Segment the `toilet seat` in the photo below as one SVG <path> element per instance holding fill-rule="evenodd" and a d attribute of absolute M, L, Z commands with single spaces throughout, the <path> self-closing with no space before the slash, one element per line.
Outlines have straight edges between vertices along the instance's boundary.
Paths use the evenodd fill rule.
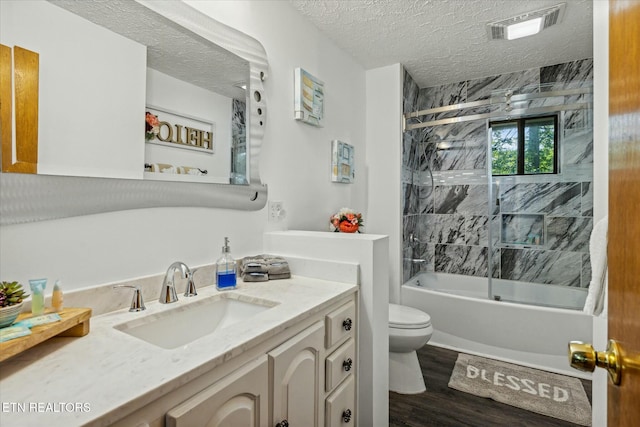
<path fill-rule="evenodd" d="M 395 304 L 389 304 L 389 328 L 406 329 L 421 329 L 431 326 L 431 319 L 429 315 L 417 309 L 411 307 Z"/>

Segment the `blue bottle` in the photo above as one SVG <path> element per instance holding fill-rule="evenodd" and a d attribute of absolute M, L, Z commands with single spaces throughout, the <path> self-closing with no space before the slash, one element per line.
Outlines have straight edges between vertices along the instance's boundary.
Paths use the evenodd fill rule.
<path fill-rule="evenodd" d="M 230 253 L 229 241 L 228 237 L 225 237 L 225 243 L 222 249 L 222 255 L 216 262 L 216 286 L 218 290 L 226 290 L 235 289 L 237 284 L 236 273 L 236 262 L 233 258 Z"/>

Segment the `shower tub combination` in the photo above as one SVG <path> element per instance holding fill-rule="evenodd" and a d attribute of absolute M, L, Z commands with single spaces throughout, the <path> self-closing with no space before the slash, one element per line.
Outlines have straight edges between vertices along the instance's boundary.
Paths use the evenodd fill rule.
<path fill-rule="evenodd" d="M 585 378 L 592 376 L 569 368 L 568 342 L 574 340 L 592 342 L 594 317 L 582 311 L 587 294 L 585 256 L 588 252 L 587 232 L 592 228 L 593 91 L 591 83 L 594 61 L 586 59 L 539 68 L 533 78 L 530 70 L 507 75 L 420 89 L 406 71 L 404 81 L 404 125 L 402 166 L 411 173 L 403 173 L 403 241 L 402 264 L 405 283 L 401 287 L 401 303 L 422 310 L 430 315 L 434 331 L 430 344 L 558 373 Z M 528 134 L 530 147 L 538 147 L 538 158 L 545 151 L 554 158 L 553 171 L 544 171 L 540 162 L 529 170 L 494 167 L 493 160 L 514 154 L 522 162 L 525 155 L 522 149 L 500 148 L 505 141 L 520 144 Z M 427 263 L 434 269 L 441 264 L 451 273 L 488 272 L 501 278 L 444 273 L 421 272 L 407 280 L 418 268 L 405 269 L 407 260 Z M 472 88 L 465 95 L 460 87 Z M 501 279 L 522 278 L 525 282 Z"/>
<path fill-rule="evenodd" d="M 429 344 L 557 373 L 590 379 L 592 374 L 580 372 L 570 368 L 567 354 L 568 342 L 572 340 L 592 342 L 592 316 L 577 310 L 529 305 L 488 299 L 488 278 L 433 273 L 420 273 L 401 286 L 401 296 L 402 304 L 417 308 L 430 314 L 434 332 Z M 557 287 L 547 287 L 551 290 Z"/>

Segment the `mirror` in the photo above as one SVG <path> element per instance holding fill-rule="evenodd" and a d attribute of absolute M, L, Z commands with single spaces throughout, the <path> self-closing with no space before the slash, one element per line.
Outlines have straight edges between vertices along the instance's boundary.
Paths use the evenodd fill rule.
<path fill-rule="evenodd" d="M 261 184 L 258 167 L 259 154 L 266 121 L 266 104 L 262 86 L 268 66 L 265 50 L 257 40 L 218 22 L 182 2 L 162 2 L 142 0 L 124 0 L 105 2 L 81 2 L 65 0 L 52 0 L 48 2 L 14 2 L 24 4 L 41 4 L 61 10 L 66 9 L 116 33 L 123 43 L 133 43 L 133 60 L 109 60 L 106 52 L 98 52 L 104 63 L 114 62 L 130 68 L 136 82 L 114 96 L 112 91 L 98 99 L 78 101 L 83 109 L 91 111 L 95 105 L 114 104 L 113 110 L 130 112 L 116 120 L 99 117 L 103 124 L 100 128 L 111 132 L 106 152 L 94 147 L 83 151 L 93 138 L 90 129 L 78 137 L 66 132 L 64 140 L 77 139 L 73 148 L 51 150 L 66 154 L 67 161 L 87 155 L 89 159 L 68 172 L 60 166 L 59 174 L 78 176 L 53 176 L 52 166 L 46 176 L 2 173 L 2 224 L 6 224 L 118 210 L 162 206 L 191 206 L 258 210 L 266 204 L 266 187 Z M 171 128 L 175 134 L 186 128 L 212 131 L 212 153 L 167 146 Z M 156 182 L 148 179 L 153 172 L 143 167 L 171 162 L 179 166 L 192 166 L 208 171 L 204 177 L 195 174 L 173 175 L 172 180 L 190 179 L 196 182 Z M 224 112 L 228 118 L 236 117 L 235 125 L 196 111 L 192 107 L 201 101 L 193 94 L 198 92 L 220 96 L 229 108 Z M 157 145 L 146 143 L 142 131 L 142 112 L 153 112 L 165 123 L 159 128 Z M 106 165 L 117 165 L 120 170 L 100 175 L 126 179 L 103 179 L 82 171 L 82 167 L 101 170 L 93 164 L 104 157 L 116 153 L 105 161 Z M 226 169 L 215 179 L 209 179 L 223 168 L 218 166 L 203 167 L 195 163 L 194 156 L 223 159 Z M 170 162 L 150 154 L 153 149 L 181 154 Z M 113 136 L 125 126 L 136 135 L 128 138 Z M 141 62 L 148 61 L 149 70 L 140 67 L 140 51 L 148 50 L 148 59 L 144 54 Z M 19 187 L 35 192 L 25 204 L 24 191 L 14 192 Z M 39 138 L 48 142 L 55 133 L 48 130 Z M 72 117 L 65 122 L 69 128 L 77 127 L 78 121 Z M 79 81 L 77 73 L 72 84 L 57 84 L 67 90 Z M 49 195 L 46 205 L 37 196 L 43 192 Z M 3 16 L 13 2 L 2 2 Z M 208 141 L 206 137 L 199 139 L 193 131 L 191 141 Z M 232 182 L 247 185 L 221 185 L 232 177 Z M 118 73 L 109 72 L 114 81 L 118 82 Z M 103 203 L 110 194 L 117 200 Z M 58 207 L 53 199 L 66 199 Z M 248 91 L 237 87 L 241 83 L 247 84 Z M 116 49 L 116 55 L 125 55 L 123 49 Z M 123 150 L 115 150 L 113 145 L 125 146 Z M 119 103 L 121 97 L 131 102 Z M 52 191 L 61 197 L 51 197 Z M 202 111 L 212 109 L 209 104 Z"/>

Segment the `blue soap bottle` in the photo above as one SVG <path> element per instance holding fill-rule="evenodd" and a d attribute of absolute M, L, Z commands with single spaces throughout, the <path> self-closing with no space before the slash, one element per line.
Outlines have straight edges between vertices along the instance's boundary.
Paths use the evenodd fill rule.
<path fill-rule="evenodd" d="M 225 242 L 222 248 L 222 255 L 216 262 L 216 286 L 218 290 L 224 290 L 235 289 L 237 284 L 236 275 L 236 262 L 233 258 L 230 253 L 229 241 L 228 237 L 225 237 Z"/>

